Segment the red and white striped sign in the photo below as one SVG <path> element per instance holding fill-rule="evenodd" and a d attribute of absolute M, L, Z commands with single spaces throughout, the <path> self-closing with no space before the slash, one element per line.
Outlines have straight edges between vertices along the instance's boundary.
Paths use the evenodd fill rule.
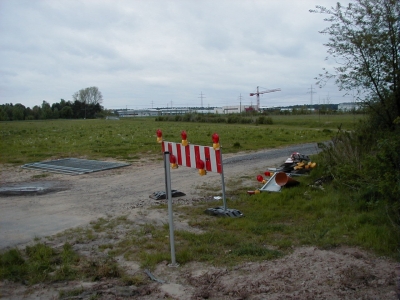
<path fill-rule="evenodd" d="M 176 163 L 179 165 L 199 169 L 201 169 L 200 160 L 204 162 L 205 169 L 209 172 L 215 172 L 222 173 L 222 166 L 220 150 L 216 150 L 212 147 L 193 145 L 192 144 L 185 146 L 179 143 L 176 143 L 164 141 L 162 143 L 162 152 L 168 151 L 176 157 Z"/>

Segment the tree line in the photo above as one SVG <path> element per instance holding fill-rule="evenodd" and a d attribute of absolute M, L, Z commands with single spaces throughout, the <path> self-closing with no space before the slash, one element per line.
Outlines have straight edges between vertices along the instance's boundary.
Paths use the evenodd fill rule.
<path fill-rule="evenodd" d="M 34 120 L 59 119 L 91 119 L 103 116 L 104 109 L 101 105 L 103 99 L 101 93 L 97 87 L 88 87 L 73 94 L 73 100 L 67 101 L 61 98 L 60 102 L 51 104 L 45 101 L 43 101 L 41 105 L 36 105 L 31 108 L 19 103 L 16 104 L 8 103 L 0 105 L 0 121 Z"/>

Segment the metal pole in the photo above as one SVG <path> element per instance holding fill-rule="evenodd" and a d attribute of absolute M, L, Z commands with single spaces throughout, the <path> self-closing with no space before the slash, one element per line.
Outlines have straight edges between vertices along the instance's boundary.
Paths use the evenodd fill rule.
<path fill-rule="evenodd" d="M 222 188 L 223 202 L 224 210 L 225 212 L 227 208 L 226 201 L 225 188 L 224 177 L 223 167 L 222 156 L 222 149 L 221 145 L 219 150 L 220 154 L 221 168 L 221 174 Z"/>
<path fill-rule="evenodd" d="M 171 180 L 169 161 L 170 161 L 170 154 L 167 150 L 165 153 L 164 151 L 164 158 L 165 178 L 166 190 L 166 194 L 168 201 L 169 224 L 170 233 L 170 237 L 171 259 L 171 263 L 169 266 L 175 267 L 179 265 L 176 262 L 175 254 L 174 237 L 174 225 L 173 220 L 172 201 Z"/>

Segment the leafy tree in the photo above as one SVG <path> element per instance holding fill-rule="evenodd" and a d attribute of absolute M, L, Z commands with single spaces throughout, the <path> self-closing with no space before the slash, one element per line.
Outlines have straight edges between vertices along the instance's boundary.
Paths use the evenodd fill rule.
<path fill-rule="evenodd" d="M 61 109 L 60 114 L 60 118 L 68 119 L 72 118 L 73 114 L 73 111 L 71 107 L 69 106 L 65 106 Z"/>
<path fill-rule="evenodd" d="M 72 107 L 73 114 L 73 118 L 85 118 L 85 103 L 81 102 L 82 101 L 75 100 L 72 104 L 71 109 Z"/>
<path fill-rule="evenodd" d="M 87 87 L 89 88 L 82 89 L 72 95 L 74 101 L 78 101 L 87 105 L 92 105 L 101 104 L 103 100 L 102 95 L 98 88 L 96 87 Z"/>
<path fill-rule="evenodd" d="M 19 104 L 14 105 L 12 111 L 12 120 L 24 120 L 25 118 L 25 111 L 26 109 L 24 105 L 17 103 Z"/>
<path fill-rule="evenodd" d="M 33 112 L 31 108 L 27 107 L 25 111 L 25 120 L 34 120 Z"/>
<path fill-rule="evenodd" d="M 88 87 L 77 92 L 72 96 L 74 100 L 72 107 L 74 114 L 75 118 L 95 118 L 97 113 L 101 112 L 102 110 L 101 104 L 103 100 L 101 93 L 97 87 Z"/>
<path fill-rule="evenodd" d="M 6 105 L 1 105 L 0 108 L 0 121 L 8 121 L 9 119 L 7 112 L 7 109 Z"/>
<path fill-rule="evenodd" d="M 52 118 L 54 119 L 58 119 L 60 117 L 60 113 L 57 107 L 56 106 L 53 110 Z"/>
<path fill-rule="evenodd" d="M 18 103 L 14 105 L 12 103 L 8 104 L 8 103 L 0 105 L 0 121 L 27 120 L 52 119 L 64 118 L 68 119 L 75 118 L 90 118 L 103 117 L 103 108 L 98 101 L 102 100 L 101 94 L 97 88 L 88 88 L 86 89 L 91 96 L 84 102 L 77 100 L 73 102 L 61 99 L 59 103 L 55 103 L 51 104 L 45 101 L 44 100 L 40 106 L 36 105 L 32 108 L 27 108 L 23 105 Z M 97 99 L 97 102 L 94 100 L 89 99 Z"/>
<path fill-rule="evenodd" d="M 329 9 L 322 6 L 316 6 L 316 10 L 309 10 L 313 13 L 321 13 L 327 15 L 326 21 L 332 24 L 320 32 L 329 36 L 329 41 L 325 44 L 328 48 L 328 54 L 338 62 L 338 66 L 332 71 L 324 69 L 324 73 L 317 76 L 318 84 L 322 85 L 328 80 L 333 78 L 341 90 L 356 91 L 358 97 L 366 107 L 370 109 L 372 117 L 377 126 L 389 128 L 394 131 L 396 125 L 395 121 L 400 115 L 400 0 L 355 0 L 344 7 L 340 3 Z"/>
<path fill-rule="evenodd" d="M 32 114 L 34 119 L 37 120 L 40 118 L 42 111 L 40 107 L 36 105 L 32 108 Z"/>
<path fill-rule="evenodd" d="M 53 117 L 53 113 L 51 109 L 51 107 L 49 103 L 45 101 L 42 102 L 40 118 L 43 119 L 51 119 Z"/>

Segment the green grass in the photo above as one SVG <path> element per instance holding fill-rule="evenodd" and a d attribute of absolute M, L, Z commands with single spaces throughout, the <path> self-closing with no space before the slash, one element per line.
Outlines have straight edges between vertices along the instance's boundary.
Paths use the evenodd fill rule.
<path fill-rule="evenodd" d="M 67 291 L 63 290 L 62 289 L 59 293 L 59 297 L 60 299 L 65 298 L 71 297 L 72 298 L 78 296 L 84 292 L 84 289 L 81 287 L 79 288 Z"/>
<path fill-rule="evenodd" d="M 194 144 L 205 145 L 212 145 L 211 135 L 215 132 L 219 134 L 224 153 L 234 153 L 239 151 L 281 147 L 282 146 L 310 142 L 319 142 L 327 140 L 333 136 L 340 125 L 347 130 L 353 129 L 357 120 L 351 115 L 324 116 L 308 115 L 306 116 L 273 116 L 273 125 L 237 124 L 218 124 L 178 122 L 156 122 L 154 118 L 136 118 L 122 119 L 118 121 L 102 120 L 65 120 L 0 122 L 1 153 L 0 163 L 21 164 L 49 159 L 68 157 L 85 157 L 91 159 L 97 159 L 110 158 L 132 162 L 144 157 L 156 157 L 160 152 L 160 145 L 156 143 L 156 130 L 161 129 L 165 140 L 179 143 L 181 139 L 180 132 L 186 129 L 188 136 L 188 141 Z"/>
<path fill-rule="evenodd" d="M 12 249 L 4 253 L 0 254 L 0 280 L 6 279 L 25 282 L 29 284 L 33 284 L 50 280 L 63 280 L 73 278 L 75 272 L 73 269 L 72 265 L 78 261 L 78 257 L 72 250 L 70 244 L 66 243 L 64 246 L 62 251 L 58 252 L 42 243 L 38 243 L 32 246 L 28 246 L 23 250 Z"/>
<path fill-rule="evenodd" d="M 187 220 L 189 225 L 198 230 L 194 231 L 175 230 L 176 261 L 182 265 L 193 261 L 204 262 L 215 265 L 233 266 L 248 261 L 275 259 L 290 253 L 297 246 L 316 246 L 326 250 L 343 245 L 354 246 L 374 252 L 378 255 L 399 259 L 397 249 L 399 238 L 389 219 L 385 217 L 384 207 L 368 208 L 327 186 L 325 190 L 315 189 L 308 186 L 312 181 L 312 176 L 299 178 L 301 185 L 294 188 L 284 189 L 279 193 L 265 193 L 249 196 L 243 188 L 233 191 L 236 200 L 228 199 L 228 207 L 238 209 L 244 213 L 244 218 L 221 218 L 210 216 L 204 213 L 205 209 L 218 205 L 205 203 L 194 206 L 175 206 L 174 210 L 181 220 Z M 154 268 L 158 263 L 170 260 L 169 228 L 168 224 L 158 226 L 148 223 L 128 231 L 127 235 L 111 246 L 107 243 L 98 247 L 102 249 L 108 248 L 108 254 L 112 256 L 123 255 L 125 259 L 139 262 L 142 268 Z M 114 226 L 115 220 L 100 219 L 94 226 L 100 232 L 109 230 Z M 165 205 L 156 208 L 166 210 Z M 120 220 L 120 227 L 124 221 Z M 202 189 L 208 189 L 204 185 Z"/>
<path fill-rule="evenodd" d="M 362 120 L 366 117 L 363 115 L 353 115 L 349 114 L 333 115 L 325 115 L 312 114 L 308 115 L 304 115 L 282 116 L 272 116 L 274 125 L 283 126 L 287 126 L 291 127 L 295 126 L 313 129 L 319 129 L 336 130 L 340 126 L 346 130 L 350 130 L 354 129 L 356 124 L 358 124 L 359 120 Z"/>
<path fill-rule="evenodd" d="M 234 191 L 236 201 L 228 198 L 228 207 L 237 209 L 245 213 L 243 218 L 229 218 L 210 216 L 204 213 L 205 209 L 219 204 L 202 203 L 192 206 L 174 205 L 174 212 L 180 220 L 186 220 L 195 231 L 175 230 L 175 241 L 176 261 L 182 265 L 195 261 L 215 265 L 231 267 L 245 262 L 275 259 L 288 254 L 297 246 L 316 246 L 322 249 L 331 249 L 342 245 L 353 246 L 370 251 L 378 255 L 400 260 L 398 254 L 399 236 L 386 215 L 384 207 L 368 207 L 327 186 L 325 190 L 314 189 L 309 186 L 312 181 L 313 176 L 298 178 L 301 183 L 298 187 L 284 189 L 279 193 L 262 193 L 249 196 L 243 188 Z M 157 225 L 150 223 L 139 225 L 130 220 L 125 216 L 110 218 L 101 218 L 84 228 L 69 229 L 56 237 L 67 241 L 62 250 L 55 250 L 42 243 L 27 247 L 23 250 L 12 249 L 0 254 L 0 280 L 7 279 L 31 284 L 64 280 L 80 279 L 98 280 L 105 277 L 116 277 L 127 283 L 132 282 L 139 284 L 145 282 L 142 276 L 127 276 L 114 258 L 121 255 L 127 260 L 138 262 L 142 268 L 154 269 L 157 264 L 170 260 L 169 224 Z M 72 244 L 93 242 L 92 249 L 103 254 L 101 259 L 79 256 L 73 249 Z M 119 239 L 115 242 L 115 230 L 119 231 Z M 166 210 L 166 205 L 152 208 Z M 122 227 L 125 233 L 121 235 Z"/>
<path fill-rule="evenodd" d="M 263 193 L 249 197 L 243 190 L 240 199 L 228 203 L 228 207 L 240 209 L 246 216 L 239 219 L 210 217 L 202 213 L 206 206 L 192 208 L 182 207 L 177 209 L 188 214 L 189 224 L 206 232 L 200 234 L 177 232 L 177 242 L 183 249 L 177 248 L 178 258 L 181 252 L 186 253 L 190 248 L 191 256 L 197 260 L 203 261 L 227 263 L 232 262 L 237 263 L 247 259 L 252 260 L 275 258 L 288 252 L 294 247 L 305 245 L 312 245 L 327 249 L 343 245 L 356 246 L 365 249 L 371 250 L 377 254 L 399 259 L 397 250 L 399 242 L 399 238 L 396 230 L 386 216 L 384 207 L 377 207 L 373 209 L 366 210 L 361 206 L 336 190 L 314 190 L 307 186 L 311 178 L 301 178 L 303 185 L 290 189 L 286 189 L 279 193 Z"/>
<path fill-rule="evenodd" d="M 22 282 L 30 285 L 41 282 L 53 282 L 71 280 L 81 278 L 81 279 L 98 280 L 102 278 L 122 277 L 124 273 L 112 257 L 107 257 L 100 259 L 92 259 L 78 255 L 72 248 L 71 244 L 65 243 L 62 250 L 56 250 L 42 243 L 38 243 L 32 246 L 28 246 L 24 249 L 20 250 L 16 249 L 10 249 L 0 254 L 0 280 L 6 279 L 17 282 Z"/>

